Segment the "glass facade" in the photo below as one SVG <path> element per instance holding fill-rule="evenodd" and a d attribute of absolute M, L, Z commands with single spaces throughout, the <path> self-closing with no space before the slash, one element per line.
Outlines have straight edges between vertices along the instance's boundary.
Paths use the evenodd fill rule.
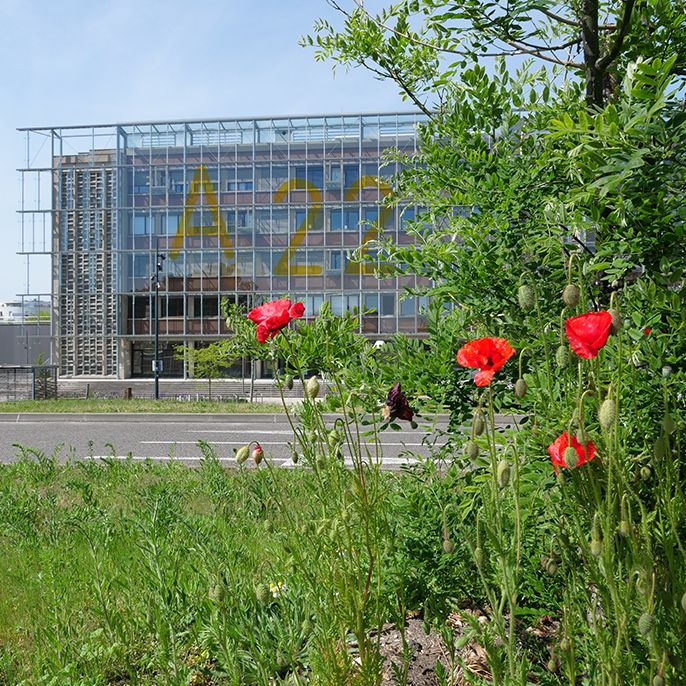
<path fill-rule="evenodd" d="M 422 301 L 399 298 L 406 288 L 417 285 L 412 277 L 378 279 L 372 266 L 351 263 L 351 253 L 382 233 L 401 243 L 409 240 L 402 226 L 422 209 L 413 206 L 389 208 L 382 205 L 398 168 L 382 158 L 389 147 L 411 154 L 415 149 L 418 114 L 381 114 L 267 119 L 156 123 L 26 130 L 28 144 L 37 137 L 52 141 L 50 166 L 21 169 L 23 179 L 50 174 L 53 278 L 53 347 L 63 375 L 150 376 L 156 300 L 159 305 L 159 332 L 167 376 L 184 376 L 183 362 L 173 360 L 172 348 L 182 343 L 199 345 L 227 334 L 220 306 L 222 298 L 248 307 L 286 295 L 305 303 L 306 316 L 315 316 L 325 301 L 337 314 L 355 308 L 372 311 L 360 318 L 361 332 L 380 339 L 399 331 L 420 336 L 423 330 Z M 26 229 L 44 209 L 24 205 L 22 193 L 22 244 L 31 242 Z M 151 275 L 156 272 L 157 254 L 163 255 L 157 300 Z"/>

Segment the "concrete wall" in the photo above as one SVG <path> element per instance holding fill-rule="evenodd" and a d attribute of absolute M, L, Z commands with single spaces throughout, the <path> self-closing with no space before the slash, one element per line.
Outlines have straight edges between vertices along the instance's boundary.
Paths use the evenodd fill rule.
<path fill-rule="evenodd" d="M 19 324 L 6 324 L 0 324 L 0 365 L 30 365 L 35 363 L 39 355 L 43 354 L 43 360 L 48 363 L 50 355 L 50 323 L 34 323 L 23 326 Z"/>

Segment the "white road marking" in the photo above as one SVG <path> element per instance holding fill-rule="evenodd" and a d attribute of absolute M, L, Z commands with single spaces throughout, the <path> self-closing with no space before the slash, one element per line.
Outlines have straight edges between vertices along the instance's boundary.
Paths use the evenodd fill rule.
<path fill-rule="evenodd" d="M 139 441 L 140 444 L 167 445 L 196 445 L 198 441 L 175 441 L 161 440 L 151 441 Z M 417 442 L 395 442 L 383 441 L 379 444 L 382 446 L 399 446 L 430 447 L 426 444 Z M 236 445 L 236 441 L 211 441 L 210 445 Z M 374 447 L 374 443 L 363 443 L 363 445 L 372 448 Z M 433 447 L 441 447 L 445 444 L 437 444 L 439 443 L 433 445 Z M 259 437 L 260 432 L 256 432 Z M 266 442 L 264 447 L 267 447 Z"/>
<path fill-rule="evenodd" d="M 123 461 L 129 460 L 140 461 L 202 461 L 202 456 L 145 456 L 113 455 L 85 455 L 80 459 L 87 460 L 109 460 L 113 459 Z M 417 458 L 411 457 L 406 458 L 396 457 L 384 457 L 380 462 L 384 465 L 392 465 L 415 464 L 419 462 Z M 273 462 L 278 463 L 274 466 L 281 467 L 302 467 L 303 463 L 294 464 L 291 459 L 279 458 L 273 458 Z M 228 462 L 236 464 L 235 457 L 219 457 L 215 458 L 220 462 Z M 346 457 L 344 460 L 345 466 L 352 466 L 352 460 Z M 367 459 L 363 462 L 368 463 Z"/>

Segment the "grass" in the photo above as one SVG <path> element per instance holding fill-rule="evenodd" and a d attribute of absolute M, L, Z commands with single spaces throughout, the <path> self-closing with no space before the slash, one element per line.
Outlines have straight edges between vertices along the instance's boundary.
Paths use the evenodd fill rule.
<path fill-rule="evenodd" d="M 9 413 L 266 413 L 283 412 L 283 406 L 279 403 L 212 401 L 189 401 L 133 399 L 129 400 L 117 399 L 56 399 L 53 400 L 0 402 L 0 412 Z"/>
<path fill-rule="evenodd" d="M 386 573 L 369 582 L 360 515 L 353 504 L 341 511 L 341 501 L 355 497 L 355 475 L 334 463 L 325 470 L 222 469 L 206 445 L 206 458 L 196 471 L 174 462 L 166 465 L 113 461 L 100 464 L 85 462 L 62 466 L 43 456 L 0 467 L 0 681 L 5 685 L 123 685 L 191 684 L 209 686 L 249 684 L 350 684 L 357 667 L 347 645 L 352 643 L 349 630 L 363 588 L 369 614 L 361 619 L 374 626 L 403 617 L 405 607 L 418 601 L 403 589 L 402 576 L 408 573 L 406 551 L 414 547 L 415 535 L 437 562 L 446 556 L 441 552 L 440 509 L 427 519 L 428 504 L 421 508 L 423 520 L 401 534 L 399 519 L 410 525 L 414 512 L 404 494 L 416 494 L 411 476 L 369 473 L 389 527 L 381 540 Z M 455 586 L 454 569 L 471 574 L 458 564 L 433 564 L 444 572 L 448 586 Z M 436 587 L 438 579 L 422 579 Z"/>

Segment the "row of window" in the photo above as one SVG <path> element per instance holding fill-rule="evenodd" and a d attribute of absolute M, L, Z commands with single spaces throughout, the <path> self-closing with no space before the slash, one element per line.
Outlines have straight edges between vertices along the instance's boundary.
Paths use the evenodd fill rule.
<path fill-rule="evenodd" d="M 319 231 L 356 231 L 369 225 L 383 223 L 384 228 L 392 228 L 395 224 L 395 209 L 381 208 L 377 205 L 367 205 L 352 204 L 348 205 L 288 209 L 275 207 L 267 209 L 221 209 L 219 224 L 223 223 L 227 231 L 255 229 L 259 233 L 286 233 L 304 229 Z M 175 235 L 178 231 L 184 215 L 180 212 L 156 212 L 136 213 L 129 217 L 130 235 L 136 236 L 157 235 Z M 207 227 L 216 227 L 218 222 L 216 209 L 202 208 L 189 214 L 186 220 L 186 234 L 190 235 L 196 227 L 199 234 L 202 227 L 208 233 Z M 412 207 L 400 209 L 399 216 L 400 229 L 404 230 L 407 224 L 415 219 L 417 211 Z"/>
<path fill-rule="evenodd" d="M 351 189 L 359 186 L 361 179 L 365 187 L 387 186 L 388 182 L 377 177 L 391 177 L 404 167 L 394 164 L 383 165 L 378 162 L 310 164 L 233 165 L 223 166 L 212 164 L 181 167 L 169 167 L 160 165 L 138 168 L 125 172 L 134 193 L 176 193 L 218 191 L 222 192 L 245 191 L 276 191 L 289 183 L 304 182 L 309 188 L 324 189 Z"/>
<path fill-rule="evenodd" d="M 264 249 L 234 250 L 230 260 L 219 251 L 185 251 L 175 256 L 165 256 L 159 278 L 163 285 L 166 278 L 185 277 L 195 278 L 199 277 L 212 278 L 219 276 L 229 276 L 250 277 L 275 275 L 286 276 L 291 271 L 294 275 L 301 271 L 299 267 L 309 268 L 307 274 L 314 276 L 324 273 L 340 275 L 351 263 L 352 250 L 343 248 L 323 249 L 300 248 L 289 254 L 282 248 L 277 249 Z M 139 253 L 120 254 L 120 272 L 125 278 L 129 276 L 135 279 L 148 279 L 155 269 L 155 254 L 145 252 Z M 376 252 L 370 249 L 365 253 L 376 260 Z"/>
<path fill-rule="evenodd" d="M 397 293 L 378 293 L 310 294 L 293 296 L 293 301 L 302 301 L 305 306 L 305 316 L 316 316 L 325 302 L 329 302 L 332 313 L 340 315 L 347 311 L 359 310 L 361 306 L 368 312 L 383 316 L 391 316 L 412 317 L 425 311 L 428 305 L 428 297 L 408 297 L 400 300 Z M 197 318 L 207 318 L 218 317 L 221 313 L 221 302 L 228 296 L 174 296 L 159 295 L 159 318 L 174 318 L 178 317 Z M 154 317 L 154 298 L 147 296 L 128 296 L 129 319 L 148 319 Z M 247 296 L 242 296 L 243 300 L 238 304 L 247 305 Z M 252 302 L 262 302 L 259 297 Z"/>

